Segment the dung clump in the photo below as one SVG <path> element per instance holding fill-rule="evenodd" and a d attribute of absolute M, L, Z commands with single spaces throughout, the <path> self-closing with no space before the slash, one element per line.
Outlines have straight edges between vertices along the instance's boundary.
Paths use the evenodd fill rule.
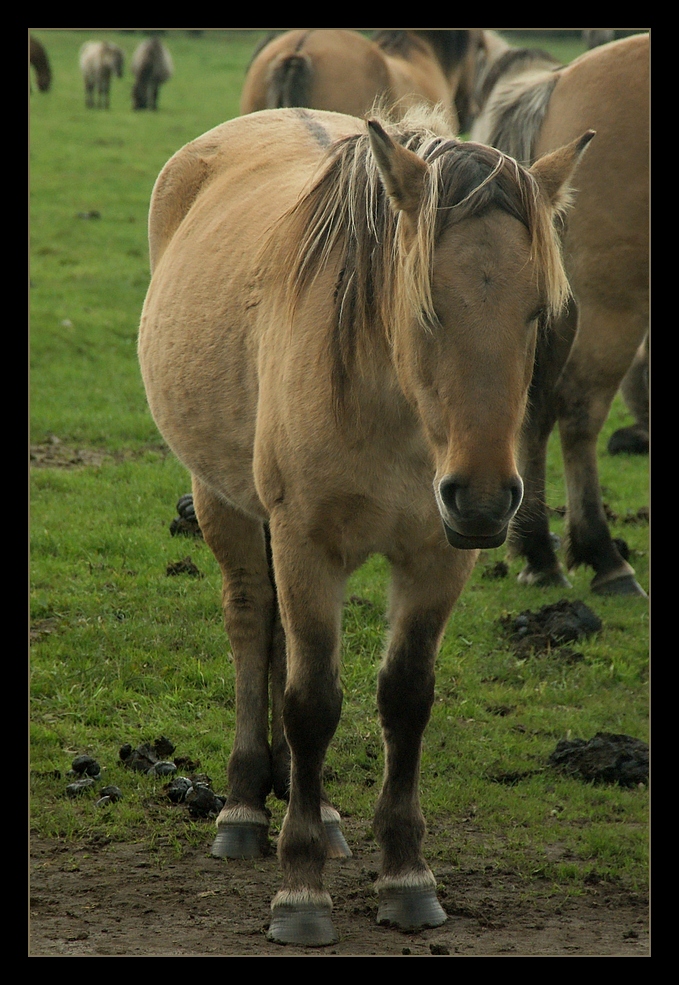
<path fill-rule="evenodd" d="M 560 740 L 549 759 L 549 764 L 560 772 L 581 778 L 586 781 L 601 783 L 617 783 L 622 786 L 630 787 L 648 783 L 649 771 L 649 747 L 645 742 L 627 735 L 598 732 L 592 739 L 586 740 L 580 738 Z"/>
<path fill-rule="evenodd" d="M 536 654 L 545 654 L 566 644 L 581 641 L 602 629 L 602 620 L 583 601 L 562 599 L 558 602 L 544 607 L 535 612 L 526 610 L 515 617 L 510 615 L 502 617 L 500 622 L 504 632 L 508 635 L 511 646 L 520 656 L 527 656 L 532 652 Z"/>

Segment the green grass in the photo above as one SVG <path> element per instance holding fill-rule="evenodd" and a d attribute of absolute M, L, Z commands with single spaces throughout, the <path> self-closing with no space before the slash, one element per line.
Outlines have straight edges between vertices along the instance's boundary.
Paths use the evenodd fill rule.
<path fill-rule="evenodd" d="M 129 75 L 113 82 L 111 111 L 86 111 L 76 59 L 81 42 L 106 33 L 34 29 L 53 61 L 54 85 L 50 94 L 32 93 L 30 101 L 30 279 L 31 441 L 39 446 L 56 437 L 63 447 L 100 451 L 99 465 L 31 469 L 31 824 L 36 831 L 69 840 L 104 834 L 119 839 L 165 840 L 173 849 L 210 840 L 205 826 L 166 808 L 161 783 L 125 771 L 118 763 L 118 747 L 168 735 L 182 754 L 199 760 L 220 793 L 233 740 L 235 675 L 222 625 L 219 567 L 203 542 L 169 537 L 175 501 L 190 488 L 187 473 L 163 445 L 147 408 L 136 359 L 136 332 L 149 277 L 146 220 L 151 189 L 162 164 L 184 143 L 236 114 L 244 70 L 261 32 L 211 31 L 196 39 L 181 31 L 168 35 L 177 74 L 162 90 L 157 114 L 132 113 Z M 623 732 L 648 741 L 649 608 L 645 601 L 591 597 L 588 570 L 574 572 L 571 598 L 583 598 L 603 619 L 603 631 L 578 646 L 584 658 L 574 664 L 553 655 L 518 660 L 500 632 L 499 618 L 557 601 L 565 592 L 518 587 L 516 562 L 505 580 L 483 578 L 484 572 L 505 555 L 503 548 L 483 555 L 449 623 L 438 665 L 437 694 L 423 754 L 422 799 L 432 833 L 427 846 L 433 858 L 452 862 L 469 853 L 574 891 L 592 874 L 638 887 L 646 885 L 648 790 L 588 785 L 553 773 L 546 763 L 559 738 L 590 737 L 597 731 Z M 327 787 L 340 810 L 369 826 L 382 768 L 381 741 L 375 706 L 375 680 L 384 642 L 388 568 L 382 558 L 372 558 L 352 579 L 349 593 L 372 604 L 349 603 L 345 608 L 342 681 L 345 694 L 343 718 L 327 758 Z M 639 582 L 649 590 L 648 526 L 624 521 L 648 502 L 648 459 L 605 454 L 609 433 L 630 420 L 617 399 L 598 443 L 604 499 L 617 515 L 612 534 L 627 539 Z M 106 769 L 106 779 L 125 788 L 125 801 L 114 811 L 96 811 L 92 799 L 69 801 L 51 771 L 65 772 L 76 753 L 91 752 Z M 552 437 L 546 492 L 551 507 L 566 503 L 557 434 Z M 541 38 L 539 43 L 566 61 L 583 50 L 578 41 Z M 167 577 L 167 565 L 189 554 L 204 577 Z M 141 36 L 114 33 L 129 57 Z M 451 826 L 462 832 L 471 817 L 475 834 L 446 837 Z M 510 773 L 526 775 L 511 786 L 500 779 Z M 271 804 L 276 825 L 283 818 L 281 805 Z"/>

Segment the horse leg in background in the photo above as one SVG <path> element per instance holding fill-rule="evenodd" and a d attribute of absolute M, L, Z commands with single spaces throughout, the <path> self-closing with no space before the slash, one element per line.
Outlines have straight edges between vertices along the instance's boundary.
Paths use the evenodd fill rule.
<path fill-rule="evenodd" d="M 269 655 L 275 616 L 275 593 L 269 576 L 263 524 L 226 504 L 194 477 L 193 482 L 194 507 L 204 538 L 220 565 L 223 578 L 222 600 L 225 626 L 232 650 L 236 675 L 236 733 L 228 767 L 228 799 L 217 820 L 217 834 L 211 853 L 221 857 L 244 858 L 256 857 L 268 853 L 268 814 L 265 804 L 272 787 L 272 770 L 268 736 L 268 687 Z"/>
<path fill-rule="evenodd" d="M 272 780 L 274 793 L 278 799 L 287 801 L 289 797 L 290 769 L 290 752 L 285 735 L 283 721 L 283 704 L 287 676 L 286 667 L 286 643 L 277 598 L 271 637 L 269 665 L 269 679 L 271 710 L 271 732 Z M 265 524 L 265 533 L 268 569 L 271 583 L 276 592 L 272 558 L 269 525 Z"/>
<path fill-rule="evenodd" d="M 594 568 L 595 576 L 591 584 L 592 591 L 601 594 L 646 596 L 634 577 L 634 570 L 621 556 L 612 540 L 604 512 L 598 474 L 597 439 L 621 382 L 632 362 L 648 326 L 648 312 L 598 306 L 580 303 L 580 325 L 587 325 L 587 331 L 578 331 L 567 365 L 557 385 L 558 422 L 563 456 L 568 498 L 566 554 L 569 567 L 588 565 Z"/>
<path fill-rule="evenodd" d="M 289 805 L 278 842 L 278 853 L 284 883 L 272 902 L 272 918 L 268 935 L 272 941 L 313 946 L 332 944 L 337 938 L 331 919 L 332 901 L 323 886 L 322 874 L 329 847 L 323 812 L 322 769 L 326 751 L 340 719 L 342 696 L 339 680 L 339 653 L 343 597 L 347 574 L 345 570 L 331 561 L 322 547 L 317 545 L 287 516 L 274 513 L 271 518 L 272 549 L 281 614 L 287 642 L 287 677 L 283 708 L 283 719 L 291 756 Z"/>
<path fill-rule="evenodd" d="M 522 503 L 510 526 L 508 541 L 509 557 L 524 557 L 527 563 L 517 578 L 520 583 L 530 585 L 571 587 L 561 568 L 550 533 L 546 497 L 546 467 L 548 443 L 557 418 L 554 388 L 568 357 L 577 326 L 577 310 L 572 300 L 566 312 L 555 324 L 542 328 L 538 337 L 533 376 L 529 392 L 528 407 L 521 437 L 519 456 L 519 470 L 524 486 Z"/>
<path fill-rule="evenodd" d="M 377 697 L 385 747 L 385 775 L 375 814 L 374 827 L 376 838 L 382 850 L 382 868 L 376 884 L 379 900 L 377 923 L 394 925 L 405 932 L 442 924 L 447 918 L 436 896 L 436 881 L 422 854 L 425 823 L 419 804 L 419 778 L 422 739 L 434 699 L 434 664 L 450 612 L 475 563 L 477 551 L 459 551 L 442 544 L 428 551 L 420 551 L 407 563 L 393 564 L 390 612 L 391 637 L 383 664 L 379 672 Z"/>
<path fill-rule="evenodd" d="M 619 429 L 611 435 L 607 446 L 609 454 L 613 455 L 621 453 L 638 454 L 648 454 L 649 448 L 649 334 L 637 351 L 632 364 L 624 378 L 620 388 L 625 403 L 635 420 L 635 425 Z"/>

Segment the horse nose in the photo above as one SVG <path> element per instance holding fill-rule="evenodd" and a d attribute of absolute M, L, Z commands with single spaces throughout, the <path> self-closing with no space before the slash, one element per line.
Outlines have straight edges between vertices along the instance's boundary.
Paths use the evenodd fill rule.
<path fill-rule="evenodd" d="M 465 477 L 452 474 L 444 477 L 439 484 L 439 499 L 444 522 L 463 535 L 477 537 L 494 536 L 505 529 L 519 507 L 523 494 L 523 485 L 519 475 L 514 475 L 494 490 L 482 489 Z"/>

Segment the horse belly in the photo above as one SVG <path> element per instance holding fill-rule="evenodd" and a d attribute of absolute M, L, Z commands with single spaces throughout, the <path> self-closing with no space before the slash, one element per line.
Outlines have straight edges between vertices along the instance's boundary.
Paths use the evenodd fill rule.
<path fill-rule="evenodd" d="M 218 219 L 209 217 L 209 209 L 199 209 L 182 224 L 163 254 L 151 282 L 140 324 L 139 357 L 150 409 L 164 439 L 190 471 L 229 502 L 255 515 L 266 515 L 256 493 L 252 475 L 252 459 L 259 391 L 257 368 L 258 343 L 255 314 L 259 301 L 253 282 L 254 271 L 248 257 L 248 229 L 256 244 L 263 231 L 252 217 L 258 213 L 252 198 L 246 194 Z"/>

